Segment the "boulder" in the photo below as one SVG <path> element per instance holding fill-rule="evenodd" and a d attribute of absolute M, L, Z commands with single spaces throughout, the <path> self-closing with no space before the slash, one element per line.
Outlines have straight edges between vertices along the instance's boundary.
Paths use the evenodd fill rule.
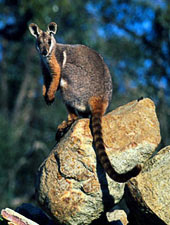
<path fill-rule="evenodd" d="M 74 123 L 62 139 L 55 146 L 46 160 L 41 165 L 38 172 L 36 188 L 36 193 L 38 201 L 43 208 L 54 220 L 64 224 L 74 225 L 83 224 L 89 224 L 94 220 L 100 217 L 101 213 L 113 207 L 113 205 L 119 202 L 124 193 L 124 188 L 125 184 L 118 183 L 109 178 L 96 158 L 95 151 L 93 147 L 93 141 L 90 129 L 89 119 L 80 119 Z M 123 173 L 132 169 L 137 164 L 143 164 L 152 155 L 160 141 L 160 136 L 159 123 L 155 111 L 154 103 L 149 99 L 142 99 L 144 100 L 131 102 L 114 110 L 103 117 L 102 121 L 103 135 L 106 151 L 112 164 L 117 172 Z"/>
<path fill-rule="evenodd" d="M 130 224 L 141 225 L 147 225 L 145 224 L 154 225 L 166 225 L 164 224 L 170 225 L 170 146 L 167 146 L 152 158 L 148 161 L 143 170 L 137 177 L 130 180 L 127 185 L 128 187 L 126 195 L 127 204 L 131 212 L 129 218 Z"/>

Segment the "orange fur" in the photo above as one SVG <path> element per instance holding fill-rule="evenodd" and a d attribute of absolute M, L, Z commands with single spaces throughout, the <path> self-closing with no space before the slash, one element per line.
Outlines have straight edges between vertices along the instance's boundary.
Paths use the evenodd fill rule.
<path fill-rule="evenodd" d="M 89 99 L 89 104 L 91 111 L 92 115 L 94 113 L 100 113 L 101 116 L 105 114 L 107 108 L 109 103 L 108 104 L 108 100 L 104 100 L 100 97 L 98 96 L 94 96 Z"/>
<path fill-rule="evenodd" d="M 55 94 L 59 86 L 60 79 L 61 75 L 61 71 L 60 66 L 56 58 L 54 53 L 53 53 L 50 58 L 48 62 L 49 67 L 51 75 L 52 75 L 52 80 L 49 87 L 47 94 L 49 100 L 51 101 L 55 98 Z"/>
<path fill-rule="evenodd" d="M 43 94 L 44 97 L 46 93 L 46 87 L 47 86 L 43 85 L 43 90 L 42 88 Z"/>

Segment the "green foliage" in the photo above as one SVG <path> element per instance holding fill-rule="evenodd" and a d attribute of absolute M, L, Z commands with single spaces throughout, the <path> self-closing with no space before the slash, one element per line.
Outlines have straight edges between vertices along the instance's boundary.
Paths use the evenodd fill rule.
<path fill-rule="evenodd" d="M 168 1 L 164 0 L 156 4 L 152 1 L 140 0 L 125 1 L 97 0 L 92 1 L 66 0 L 53 1 L 43 0 L 33 0 L 13 1 L 5 0 L 0 2 L 0 16 L 1 20 L 0 27 L 0 65 L 1 69 L 0 78 L 0 169 L 0 189 L 1 203 L 0 208 L 5 207 L 15 207 L 24 202 L 33 201 L 34 189 L 34 183 L 36 172 L 39 166 L 48 154 L 55 143 L 54 139 L 57 126 L 60 122 L 66 118 L 66 110 L 58 93 L 54 104 L 50 106 L 46 106 L 42 94 L 42 79 L 38 55 L 35 49 L 34 40 L 28 30 L 28 24 L 32 22 L 37 23 L 41 28 L 45 30 L 48 23 L 54 20 L 58 25 L 58 31 L 56 37 L 58 42 L 74 44 L 77 43 L 84 44 L 97 50 L 103 56 L 111 71 L 113 80 L 113 100 L 110 108 L 112 109 L 127 102 L 138 98 L 142 96 L 152 98 L 157 105 L 157 110 L 161 124 L 162 138 L 162 146 L 170 143 L 170 100 L 169 84 L 170 80 L 170 42 L 169 38 L 170 4 Z"/>

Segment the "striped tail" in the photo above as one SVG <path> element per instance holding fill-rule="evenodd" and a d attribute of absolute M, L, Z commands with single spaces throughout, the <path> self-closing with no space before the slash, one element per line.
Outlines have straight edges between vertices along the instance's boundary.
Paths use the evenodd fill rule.
<path fill-rule="evenodd" d="M 101 123 L 102 113 L 98 112 L 93 112 L 92 115 L 92 130 L 94 143 L 98 158 L 103 167 L 105 171 L 109 176 L 112 179 L 117 182 L 118 182 L 122 183 L 127 181 L 131 178 L 137 176 L 141 170 L 141 169 L 140 165 L 135 166 L 132 170 L 122 174 L 117 173 L 112 166 L 105 150 L 105 148 L 102 135 L 102 128 Z"/>

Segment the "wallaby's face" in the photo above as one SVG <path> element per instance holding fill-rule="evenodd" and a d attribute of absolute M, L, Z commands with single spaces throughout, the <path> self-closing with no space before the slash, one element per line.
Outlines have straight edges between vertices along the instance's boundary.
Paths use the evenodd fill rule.
<path fill-rule="evenodd" d="M 49 56 L 54 48 L 54 47 L 56 43 L 54 36 L 57 30 L 57 24 L 53 22 L 51 22 L 48 26 L 46 32 L 42 31 L 37 25 L 33 23 L 29 25 L 29 29 L 32 35 L 36 37 L 36 47 L 38 51 L 41 56 L 45 57 Z"/>
<path fill-rule="evenodd" d="M 46 56 L 47 56 L 51 53 L 51 49 L 52 50 L 55 43 L 54 42 L 54 38 L 52 34 L 52 36 L 50 35 L 46 32 L 42 32 L 42 33 L 38 38 L 37 36 L 36 45 L 37 49 L 41 55 L 45 57 Z"/>

